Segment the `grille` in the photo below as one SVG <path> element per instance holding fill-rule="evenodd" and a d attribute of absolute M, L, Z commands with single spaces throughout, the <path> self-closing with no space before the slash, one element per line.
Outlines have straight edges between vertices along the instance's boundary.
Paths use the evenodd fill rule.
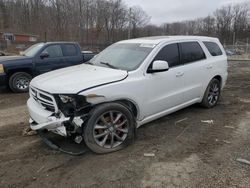
<path fill-rule="evenodd" d="M 37 89 L 30 87 L 30 95 L 40 106 L 46 110 L 53 112 L 55 112 L 57 108 L 55 100 L 53 96 L 47 93 L 41 91 Z"/>

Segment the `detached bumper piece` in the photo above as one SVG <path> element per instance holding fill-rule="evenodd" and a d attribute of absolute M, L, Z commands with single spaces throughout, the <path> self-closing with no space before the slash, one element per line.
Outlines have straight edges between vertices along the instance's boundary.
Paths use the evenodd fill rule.
<path fill-rule="evenodd" d="M 76 144 L 72 138 L 70 137 L 68 137 L 66 138 L 51 132 L 44 130 L 38 130 L 38 135 L 42 138 L 43 142 L 51 148 L 58 151 L 71 155 L 77 156 L 82 155 L 88 152 L 89 150 L 83 141 L 81 144 Z"/>
<path fill-rule="evenodd" d="M 49 117 L 48 119 L 49 121 L 45 123 L 38 124 L 32 119 L 30 119 L 30 126 L 32 130 L 36 130 L 37 132 L 37 130 L 46 129 L 50 131 L 54 132 L 62 136 L 66 137 L 67 135 L 67 133 L 65 127 L 61 124 L 64 122 L 70 121 L 68 120 L 71 118 L 64 118 L 58 119 L 55 117 Z"/>

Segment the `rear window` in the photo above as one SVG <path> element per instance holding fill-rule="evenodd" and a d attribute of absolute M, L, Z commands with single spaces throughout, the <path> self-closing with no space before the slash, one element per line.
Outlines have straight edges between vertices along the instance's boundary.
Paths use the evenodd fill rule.
<path fill-rule="evenodd" d="M 206 59 L 206 58 L 205 54 L 203 50 L 198 42 L 183 42 L 185 43 L 181 43 L 181 51 L 182 51 L 181 55 L 182 63 L 184 64 L 193 62 L 201 60 Z"/>
<path fill-rule="evenodd" d="M 77 54 L 77 50 L 75 46 L 76 45 L 70 44 L 65 44 L 63 47 L 63 52 L 64 56 L 76 56 Z"/>
<path fill-rule="evenodd" d="M 223 54 L 218 44 L 217 44 L 213 42 L 203 42 L 212 56 L 219 56 Z"/>

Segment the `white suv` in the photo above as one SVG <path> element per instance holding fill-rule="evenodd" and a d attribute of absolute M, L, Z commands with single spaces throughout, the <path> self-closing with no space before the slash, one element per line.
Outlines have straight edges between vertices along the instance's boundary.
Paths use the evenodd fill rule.
<path fill-rule="evenodd" d="M 218 102 L 221 90 L 225 85 L 227 78 L 227 58 L 224 50 L 218 39 L 207 37 L 185 36 L 165 36 L 144 38 L 122 41 L 114 44 L 103 51 L 88 63 L 47 73 L 32 80 L 30 86 L 30 98 L 27 103 L 29 108 L 31 128 L 39 131 L 43 130 L 50 131 L 65 137 L 72 136 L 78 144 L 83 138 L 87 146 L 96 153 L 106 153 L 116 151 L 123 148 L 134 140 L 136 128 L 147 123 L 193 104 L 198 103 L 208 108 L 214 107 Z"/>

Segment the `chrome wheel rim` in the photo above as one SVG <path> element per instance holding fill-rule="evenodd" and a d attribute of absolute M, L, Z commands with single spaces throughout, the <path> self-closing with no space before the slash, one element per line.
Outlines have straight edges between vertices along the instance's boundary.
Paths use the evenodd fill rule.
<path fill-rule="evenodd" d="M 103 113 L 97 120 L 94 126 L 93 134 L 96 144 L 102 148 L 111 149 L 115 148 L 121 145 L 125 140 L 127 138 L 129 126 L 128 125 L 128 120 L 126 116 L 122 113 L 117 111 L 110 111 Z"/>
<path fill-rule="evenodd" d="M 16 87 L 21 90 L 24 90 L 28 88 L 29 86 L 29 84 L 30 80 L 26 77 L 20 77 L 16 79 Z"/>
<path fill-rule="evenodd" d="M 217 102 L 219 98 L 220 88 L 220 87 L 217 83 L 213 83 L 210 87 L 208 97 L 208 101 L 211 106 L 215 105 Z"/>

